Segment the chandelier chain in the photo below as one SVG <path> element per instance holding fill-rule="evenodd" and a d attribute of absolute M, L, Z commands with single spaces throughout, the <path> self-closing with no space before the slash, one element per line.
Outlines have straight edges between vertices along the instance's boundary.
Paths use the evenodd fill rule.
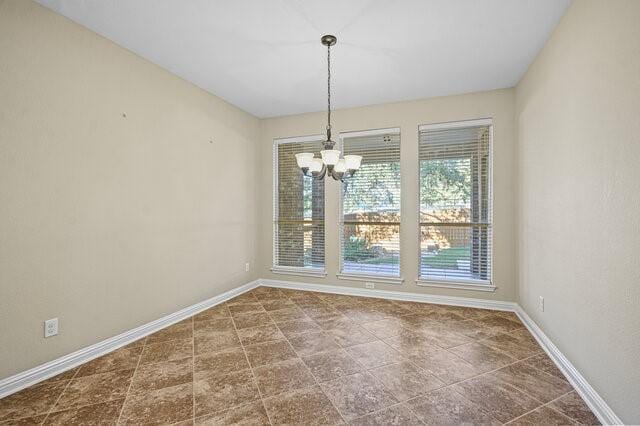
<path fill-rule="evenodd" d="M 327 48 L 327 74 L 328 78 L 327 78 L 328 112 L 328 123 L 327 128 L 331 130 L 331 72 L 330 59 L 331 61 L 330 52 L 330 45 L 328 45 Z"/>

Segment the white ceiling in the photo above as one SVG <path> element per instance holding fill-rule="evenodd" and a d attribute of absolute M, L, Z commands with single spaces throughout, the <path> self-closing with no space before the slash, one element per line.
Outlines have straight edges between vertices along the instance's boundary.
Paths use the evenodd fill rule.
<path fill-rule="evenodd" d="M 42 4 L 258 117 L 268 117 L 323 110 L 326 106 L 326 51 L 319 41 L 321 34 L 332 33 L 338 37 L 338 43 L 332 50 L 333 104 L 339 108 L 487 90 L 515 86 L 543 45 L 569 4 L 569 0 L 156 0 L 36 0 Z"/>

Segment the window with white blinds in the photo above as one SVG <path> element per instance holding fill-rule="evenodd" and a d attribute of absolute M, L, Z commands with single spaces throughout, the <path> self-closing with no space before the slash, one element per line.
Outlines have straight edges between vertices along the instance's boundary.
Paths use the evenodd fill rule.
<path fill-rule="evenodd" d="M 492 126 L 490 120 L 475 120 L 464 122 L 421 126 L 419 133 L 420 210 L 420 278 L 424 280 L 468 282 L 483 285 L 490 285 L 492 270 L 492 217 L 491 160 Z"/>
<path fill-rule="evenodd" d="M 396 128 L 359 132 L 341 133 L 343 155 L 361 155 L 363 159 L 360 168 L 353 176 L 345 178 L 342 188 L 340 226 L 340 257 L 341 273 L 345 275 L 383 276 L 400 277 L 400 208 L 401 204 L 400 159 L 400 131 Z"/>
<path fill-rule="evenodd" d="M 323 273 L 325 265 L 324 187 L 325 183 L 303 175 L 296 162 L 295 154 L 312 151 L 318 158 L 322 145 L 323 135 L 316 136 L 280 139 L 274 141 L 274 203 L 273 270 L 277 272 L 294 272 Z"/>

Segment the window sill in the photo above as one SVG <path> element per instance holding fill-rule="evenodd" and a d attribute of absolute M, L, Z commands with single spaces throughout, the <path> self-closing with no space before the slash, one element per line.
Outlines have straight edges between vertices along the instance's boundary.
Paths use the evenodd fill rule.
<path fill-rule="evenodd" d="M 272 267 L 271 271 L 276 274 L 290 275 L 299 276 L 313 277 L 324 278 L 327 274 L 325 270 L 305 268 L 285 267 Z"/>
<path fill-rule="evenodd" d="M 441 280 L 421 278 L 416 279 L 416 285 L 424 287 L 447 288 L 453 289 L 489 292 L 493 292 L 498 288 L 491 283 L 485 283 L 480 281 L 470 280 Z"/>
<path fill-rule="evenodd" d="M 378 282 L 392 284 L 401 284 L 404 282 L 404 278 L 400 277 L 379 275 L 356 274 L 350 273 L 338 273 L 336 275 L 338 279 L 345 280 L 351 280 L 373 282 Z"/>

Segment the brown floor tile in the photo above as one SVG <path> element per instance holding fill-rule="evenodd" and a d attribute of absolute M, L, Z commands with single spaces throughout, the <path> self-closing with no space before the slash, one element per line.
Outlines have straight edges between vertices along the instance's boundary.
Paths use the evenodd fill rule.
<path fill-rule="evenodd" d="M 582 425 L 600 425 L 599 419 L 594 415 L 578 394 L 574 390 L 572 392 L 554 401 L 549 404 L 551 407 Z"/>
<path fill-rule="evenodd" d="M 540 354 L 535 356 L 527 359 L 522 362 L 535 368 L 546 372 L 553 375 L 558 378 L 566 380 L 565 376 L 562 373 L 556 366 L 553 362 L 544 352 Z"/>
<path fill-rule="evenodd" d="M 430 391 L 445 386 L 444 382 L 432 375 L 418 370 L 411 362 L 402 362 L 400 363 L 388 365 L 369 371 L 379 382 L 383 384 L 388 391 L 392 393 L 397 400 L 404 401 Z"/>
<path fill-rule="evenodd" d="M 326 396 L 319 387 L 313 386 L 305 389 L 300 389 L 265 399 L 264 404 L 273 425 L 333 425 L 342 424 L 343 422 L 339 414 Z"/>
<path fill-rule="evenodd" d="M 478 343 L 470 343 L 449 349 L 449 351 L 457 355 L 474 366 L 484 371 L 494 370 L 516 361 L 516 359 L 507 355 L 500 351 Z"/>
<path fill-rule="evenodd" d="M 347 347 L 357 345 L 378 340 L 375 336 L 358 325 L 354 326 L 332 329 L 327 331 L 340 346 Z"/>
<path fill-rule="evenodd" d="M 345 419 L 349 421 L 394 404 L 398 402 L 396 398 L 374 379 L 370 374 L 365 372 L 344 377 L 328 382 L 322 384 L 323 389 L 334 405 L 339 411 Z"/>
<path fill-rule="evenodd" d="M 524 359 L 542 351 L 540 347 L 526 329 L 524 329 L 508 334 L 501 333 L 492 337 L 479 341 L 482 345 L 488 346 L 501 351 L 516 359 Z"/>
<path fill-rule="evenodd" d="M 60 397 L 54 409 L 56 411 L 60 411 L 71 408 L 94 404 L 107 401 L 125 398 L 134 370 L 132 369 L 97 374 L 79 378 L 73 378 Z"/>
<path fill-rule="evenodd" d="M 15 420 L 0 421 L 0 425 L 5 426 L 35 426 L 40 425 L 43 423 L 47 416 L 46 414 L 35 416 L 22 418 Z"/>
<path fill-rule="evenodd" d="M 131 383 L 130 392 L 141 393 L 152 390 L 175 386 L 181 384 L 193 381 L 193 360 L 189 358 L 182 359 L 140 366 L 135 372 Z"/>
<path fill-rule="evenodd" d="M 274 324 L 244 329 L 238 331 L 238 335 L 242 344 L 244 345 L 248 345 L 284 339 L 285 337 L 275 324 Z"/>
<path fill-rule="evenodd" d="M 233 318 L 235 325 L 238 330 L 242 329 L 247 328 L 272 324 L 274 323 L 273 321 L 267 312 L 260 312 L 258 313 L 251 313 L 247 314 L 237 315 Z"/>
<path fill-rule="evenodd" d="M 338 313 L 339 314 L 329 314 L 321 316 L 314 318 L 314 320 L 318 325 L 322 329 L 326 331 L 334 329 L 345 329 L 354 328 L 358 326 L 347 317 L 343 315 Z"/>
<path fill-rule="evenodd" d="M 439 347 L 448 348 L 459 346 L 473 341 L 472 339 L 462 334 L 457 333 L 451 329 L 451 327 L 447 325 L 434 325 L 428 324 L 414 330 L 433 340 Z"/>
<path fill-rule="evenodd" d="M 297 357 L 297 356 L 290 344 L 287 341 L 284 340 L 278 341 L 246 346 L 245 349 L 249 362 L 253 368 Z"/>
<path fill-rule="evenodd" d="M 253 292 L 248 292 L 241 294 L 225 302 L 226 307 L 227 306 L 235 304 L 239 304 L 254 303 L 258 302 L 258 300 L 256 296 Z"/>
<path fill-rule="evenodd" d="M 239 347 L 241 345 L 237 334 L 235 330 L 227 330 L 219 331 L 210 330 L 199 332 L 194 339 L 195 353 L 198 355 L 209 352 L 214 352 L 235 347 Z"/>
<path fill-rule="evenodd" d="M 259 293 L 255 295 L 256 299 L 262 302 L 270 301 L 275 300 L 284 300 L 288 299 L 288 298 L 283 291 L 278 290 L 276 291 L 272 291 L 264 293 Z"/>
<path fill-rule="evenodd" d="M 145 346 L 140 359 L 140 365 L 149 364 L 192 357 L 193 353 L 193 343 L 192 339 L 186 339 L 184 340 L 175 340 L 152 344 Z"/>
<path fill-rule="evenodd" d="M 293 390 L 310 386 L 315 384 L 315 380 L 303 362 L 298 358 L 293 358 L 282 362 L 271 364 L 260 367 L 254 369 L 254 374 L 259 388 L 263 397 L 266 397 Z"/>
<path fill-rule="evenodd" d="M 225 426 L 229 425 L 262 426 L 270 426 L 269 419 L 261 401 L 257 401 L 238 407 L 215 414 L 199 417 L 195 419 L 195 425 L 200 426 Z"/>
<path fill-rule="evenodd" d="M 270 300 L 261 302 L 265 310 L 269 312 L 272 311 L 280 310 L 295 307 L 295 304 L 291 300 L 287 299 L 278 299 L 276 300 Z"/>
<path fill-rule="evenodd" d="M 36 415 L 48 412 L 61 394 L 70 381 L 65 380 L 59 380 L 57 381 L 44 383 L 35 385 L 4 398 L 0 400 L 0 421 L 11 420 L 28 417 L 32 417 Z"/>
<path fill-rule="evenodd" d="M 382 320 L 388 318 L 388 315 L 386 314 L 367 307 L 368 308 L 354 308 L 342 309 L 341 312 L 346 316 L 353 322 L 357 324 L 374 322 Z"/>
<path fill-rule="evenodd" d="M 241 347 L 237 347 L 215 352 L 206 353 L 195 357 L 194 371 L 198 372 L 209 370 L 223 372 L 232 372 L 250 368 L 243 350 Z"/>
<path fill-rule="evenodd" d="M 404 327 L 405 323 L 400 319 L 392 318 L 382 320 L 368 323 L 361 324 L 362 327 L 371 333 L 378 338 L 381 339 L 387 338 L 399 335 L 405 328 Z"/>
<path fill-rule="evenodd" d="M 482 373 L 480 369 L 473 366 L 459 357 L 446 350 L 427 352 L 420 356 L 409 356 L 410 360 L 419 367 L 434 375 L 444 382 L 450 384 L 476 376 Z"/>
<path fill-rule="evenodd" d="M 404 405 L 397 405 L 359 418 L 349 423 L 350 425 L 357 426 L 376 426 L 399 425 L 416 425 L 421 424 L 420 420 Z"/>
<path fill-rule="evenodd" d="M 62 426 L 75 425 L 115 425 L 120 414 L 124 399 L 122 399 L 86 406 L 79 408 L 53 412 L 46 418 L 45 425 L 58 425 Z"/>
<path fill-rule="evenodd" d="M 229 317 L 230 318 L 221 318 L 203 321 L 194 322 L 194 337 L 202 336 L 212 331 L 218 332 L 227 331 L 231 331 L 235 329 L 233 320 Z"/>
<path fill-rule="evenodd" d="M 500 332 L 491 327 L 481 323 L 472 319 L 468 319 L 466 320 L 448 324 L 450 330 L 475 340 L 485 339 L 500 334 Z"/>
<path fill-rule="evenodd" d="M 219 305 L 215 306 L 193 316 L 194 322 L 204 321 L 208 321 L 216 319 L 226 318 L 230 317 L 230 313 L 228 309 L 223 303 Z"/>
<path fill-rule="evenodd" d="M 345 349 L 350 356 L 351 356 L 366 369 L 374 368 L 389 364 L 396 363 L 404 360 L 401 353 L 392 348 L 388 345 L 381 341 L 376 341 L 350 347 Z"/>
<path fill-rule="evenodd" d="M 500 425 L 500 423 L 485 412 L 478 406 L 467 400 L 453 390 L 449 387 L 430 392 L 409 401 L 406 404 L 421 421 L 428 425 L 440 426 L 457 425 Z"/>
<path fill-rule="evenodd" d="M 156 343 L 172 340 L 185 339 L 189 339 L 193 337 L 193 325 L 190 323 L 185 323 L 181 322 L 170 326 L 148 336 L 145 345 Z"/>
<path fill-rule="evenodd" d="M 325 332 L 313 332 L 309 333 L 305 333 L 292 336 L 288 338 L 289 341 L 296 352 L 301 356 L 307 356 L 322 352 L 340 349 L 340 347 L 333 339 L 330 335 Z"/>
<path fill-rule="evenodd" d="M 321 382 L 333 380 L 340 377 L 353 374 L 362 370 L 362 366 L 357 362 L 343 350 L 337 350 L 339 351 L 324 352 L 303 358 L 303 360 L 317 380 Z"/>
<path fill-rule="evenodd" d="M 488 375 L 484 375 L 453 385 L 453 389 L 482 408 L 496 419 L 502 422 L 507 422 L 528 412 L 542 405 L 531 397 L 505 382 Z"/>
<path fill-rule="evenodd" d="M 228 305 L 228 308 L 232 316 L 236 316 L 237 315 L 250 313 L 265 312 L 265 310 L 262 305 L 262 304 L 258 302 L 248 303 Z"/>
<path fill-rule="evenodd" d="M 126 347 L 114 351 L 108 354 L 88 362 L 82 365 L 75 377 L 77 378 L 94 374 L 118 370 L 135 369 L 143 349 L 142 347 L 126 348 Z"/>
<path fill-rule="evenodd" d="M 328 315 L 336 315 L 340 313 L 334 308 L 328 305 L 323 305 L 321 306 L 313 306 L 303 307 L 302 310 L 308 317 L 312 318 L 322 317 Z"/>
<path fill-rule="evenodd" d="M 220 372 L 212 372 L 206 371 L 196 373 L 194 377 L 195 416 L 198 417 L 207 414 L 220 412 L 231 408 L 249 403 L 260 399 L 260 395 L 251 370 L 243 370 L 241 371 L 225 374 L 220 374 Z"/>
<path fill-rule="evenodd" d="M 576 424 L 567 417 L 548 407 L 543 406 L 531 412 L 508 423 L 509 425 L 516 426 L 535 426 L 539 425 L 552 426 L 572 426 Z"/>
<path fill-rule="evenodd" d="M 421 333 L 412 330 L 404 329 L 396 336 L 384 339 L 386 343 L 406 356 L 422 356 L 426 353 L 437 351 L 441 349 L 436 340 Z"/>
<path fill-rule="evenodd" d="M 489 374 L 517 388 L 544 403 L 546 403 L 563 395 L 572 390 L 572 386 L 567 381 L 558 378 L 543 371 L 534 368 L 523 363 L 519 363 L 502 368 Z"/>
<path fill-rule="evenodd" d="M 309 320 L 309 318 L 300 308 L 296 307 L 272 311 L 267 314 L 277 323 L 292 321 Z"/>
<path fill-rule="evenodd" d="M 524 327 L 521 323 L 511 319 L 505 318 L 504 316 L 496 315 L 489 315 L 484 317 L 477 320 L 477 321 L 486 326 L 496 331 L 507 333 L 511 332 Z"/>
<path fill-rule="evenodd" d="M 129 395 L 124 404 L 121 415 L 119 424 L 129 424 L 136 425 L 153 423 L 160 424 L 169 424 L 178 422 L 189 419 L 193 417 L 193 383 L 187 383 L 179 385 L 155 390 L 148 391 L 144 393 Z"/>
<path fill-rule="evenodd" d="M 311 332 L 318 332 L 323 330 L 315 323 L 311 320 L 295 320 L 293 321 L 281 322 L 277 324 L 279 328 L 285 336 L 290 337 L 299 334 Z"/>
<path fill-rule="evenodd" d="M 478 319 L 486 316 L 496 311 L 486 309 L 482 309 L 466 307 L 460 307 L 448 306 L 449 310 L 456 313 L 461 316 L 467 319 Z"/>

